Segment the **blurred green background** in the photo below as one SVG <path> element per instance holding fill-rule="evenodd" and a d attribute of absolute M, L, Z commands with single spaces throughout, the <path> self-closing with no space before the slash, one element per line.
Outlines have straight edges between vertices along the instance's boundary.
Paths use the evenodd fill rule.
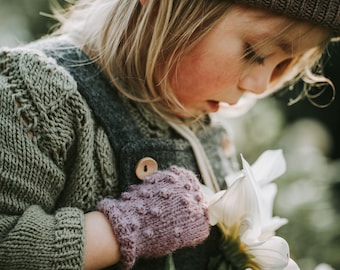
<path fill-rule="evenodd" d="M 330 268 L 322 264 L 329 264 L 335 269 L 340 269 L 340 141 L 340 97 L 336 98 L 332 104 L 326 108 L 322 109 L 316 107 L 306 100 L 299 102 L 292 106 L 287 106 L 288 100 L 296 95 L 299 90 L 297 86 L 295 91 L 283 91 L 270 98 L 261 101 L 249 111 L 246 115 L 230 119 L 229 123 L 232 128 L 236 141 L 238 151 L 251 163 L 266 149 L 273 149 L 282 148 L 287 162 L 287 173 L 275 182 L 280 186 L 275 205 L 275 214 L 289 219 L 289 223 L 279 230 L 278 234 L 286 239 L 290 245 L 291 255 L 298 263 L 302 270 L 326 270 Z M 41 14 L 50 13 L 49 0 L 0 0 L 0 46 L 14 46 L 31 41 L 44 35 L 49 32 L 55 21 Z M 327 76 L 332 79 L 337 89 L 340 89 L 340 47 L 338 42 L 329 46 L 328 50 L 324 57 L 324 71 Z M 331 97 L 327 92 L 318 100 L 325 103 Z"/>

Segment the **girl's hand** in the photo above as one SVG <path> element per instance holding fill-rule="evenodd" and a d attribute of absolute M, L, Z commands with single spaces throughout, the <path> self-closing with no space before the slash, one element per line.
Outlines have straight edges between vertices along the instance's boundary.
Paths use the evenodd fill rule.
<path fill-rule="evenodd" d="M 200 243 L 208 237 L 210 228 L 208 220 L 207 205 L 201 192 L 199 182 L 195 175 L 190 171 L 173 166 L 168 171 L 158 171 L 146 178 L 142 184 L 131 186 L 128 192 L 123 193 L 119 200 L 113 199 L 104 199 L 98 205 L 98 210 L 102 212 L 108 217 L 117 240 L 120 246 L 120 262 L 123 269 L 127 269 L 131 268 L 137 257 L 159 257 L 170 253 L 177 249 L 189 246 L 194 246 Z"/>

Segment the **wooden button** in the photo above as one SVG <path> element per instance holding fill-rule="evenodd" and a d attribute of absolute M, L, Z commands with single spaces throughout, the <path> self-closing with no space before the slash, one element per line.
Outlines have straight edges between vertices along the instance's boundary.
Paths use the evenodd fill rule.
<path fill-rule="evenodd" d="M 145 158 L 140 159 L 136 166 L 135 171 L 136 175 L 138 179 L 143 180 L 148 176 L 154 172 L 158 170 L 158 165 L 156 161 L 154 159 L 149 157 L 145 157 Z"/>

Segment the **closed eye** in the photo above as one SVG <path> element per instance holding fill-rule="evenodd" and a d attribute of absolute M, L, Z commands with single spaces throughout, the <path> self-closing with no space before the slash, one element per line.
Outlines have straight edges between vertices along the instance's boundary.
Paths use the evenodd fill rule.
<path fill-rule="evenodd" d="M 265 60 L 265 58 L 261 56 L 258 55 L 253 48 L 249 43 L 245 43 L 244 54 L 244 58 L 248 63 L 255 64 L 263 65 Z"/>

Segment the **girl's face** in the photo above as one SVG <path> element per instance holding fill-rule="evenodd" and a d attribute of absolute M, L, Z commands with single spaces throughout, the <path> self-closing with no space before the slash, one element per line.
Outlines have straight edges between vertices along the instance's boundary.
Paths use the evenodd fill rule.
<path fill-rule="evenodd" d="M 326 37 L 326 33 L 307 23 L 299 23 L 278 39 L 277 36 L 290 21 L 282 17 L 275 16 L 261 10 L 235 7 L 191 50 L 183 56 L 176 68 L 170 72 L 170 83 L 175 95 L 181 104 L 193 115 L 218 111 L 220 101 L 232 105 L 236 104 L 245 93 L 251 93 L 260 94 L 267 90 L 283 73 L 293 58 L 320 44 Z M 265 46 L 256 46 L 265 40 L 274 40 Z"/>

